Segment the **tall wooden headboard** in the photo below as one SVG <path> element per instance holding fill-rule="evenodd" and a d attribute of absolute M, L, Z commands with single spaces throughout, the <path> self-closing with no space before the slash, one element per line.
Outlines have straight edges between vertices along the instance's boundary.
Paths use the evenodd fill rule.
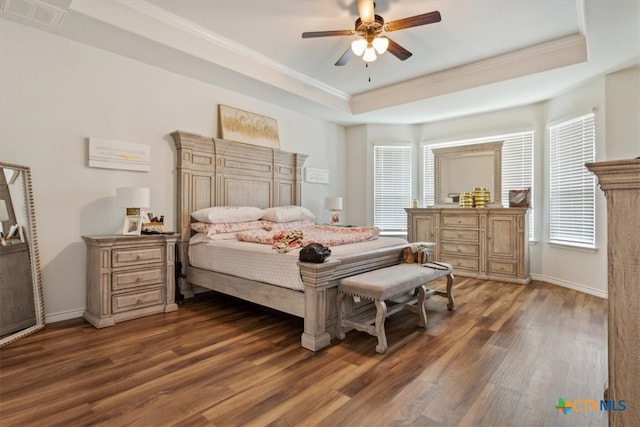
<path fill-rule="evenodd" d="M 302 198 L 302 166 L 308 155 L 212 138 L 177 130 L 171 134 L 177 149 L 177 217 L 182 252 L 191 235 L 190 225 L 192 212 L 203 208 L 215 206 L 254 206 L 262 208 L 275 206 L 300 205 Z"/>

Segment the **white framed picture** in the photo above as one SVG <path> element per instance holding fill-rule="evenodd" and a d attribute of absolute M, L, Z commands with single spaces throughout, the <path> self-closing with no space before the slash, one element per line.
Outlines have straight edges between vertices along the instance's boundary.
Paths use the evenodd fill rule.
<path fill-rule="evenodd" d="M 129 215 L 125 217 L 125 220 L 123 234 L 126 235 L 140 235 L 142 226 L 142 220 L 141 216 L 135 215 Z"/>

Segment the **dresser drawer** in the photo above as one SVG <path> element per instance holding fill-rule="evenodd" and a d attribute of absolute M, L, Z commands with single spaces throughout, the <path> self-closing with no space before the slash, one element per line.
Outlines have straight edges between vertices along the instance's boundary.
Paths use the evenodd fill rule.
<path fill-rule="evenodd" d="M 441 246 L 441 253 L 446 254 L 452 254 L 454 255 L 458 254 L 462 255 L 479 256 L 479 246 L 476 244 L 454 243 L 448 242 L 443 242 Z"/>
<path fill-rule="evenodd" d="M 155 284 L 162 284 L 164 281 L 163 267 L 159 266 L 154 268 L 148 268 L 143 270 L 123 271 L 114 272 L 112 276 L 112 290 L 116 291 L 119 290 Z"/>
<path fill-rule="evenodd" d="M 496 260 L 488 260 L 487 271 L 488 273 L 510 275 L 515 276 L 517 273 L 517 265 L 516 261 L 494 261 Z"/>
<path fill-rule="evenodd" d="M 164 246 L 156 246 L 152 247 L 114 249 L 112 252 L 112 267 L 119 267 L 131 265 L 144 264 L 155 262 L 161 263 L 164 258 Z"/>
<path fill-rule="evenodd" d="M 453 226 L 474 227 L 479 228 L 479 217 L 474 215 L 475 216 L 467 216 L 459 215 L 461 216 L 453 215 L 443 215 L 441 218 L 441 226 Z"/>
<path fill-rule="evenodd" d="M 470 258 L 452 256 L 442 255 L 440 260 L 443 262 L 448 263 L 452 265 L 454 269 L 454 275 L 455 273 L 455 268 L 457 268 L 474 271 L 479 271 L 479 258 L 474 258 L 468 257 Z"/>
<path fill-rule="evenodd" d="M 476 230 L 465 230 L 455 229 L 457 230 L 449 229 L 441 229 L 441 240 L 443 244 L 446 241 L 460 241 L 471 242 L 475 243 L 479 242 L 479 232 Z"/>
<path fill-rule="evenodd" d="M 142 291 L 122 294 L 114 295 L 112 297 L 112 312 L 117 313 L 149 306 L 163 304 L 164 299 L 163 296 L 163 290 L 162 286 L 157 288 Z"/>

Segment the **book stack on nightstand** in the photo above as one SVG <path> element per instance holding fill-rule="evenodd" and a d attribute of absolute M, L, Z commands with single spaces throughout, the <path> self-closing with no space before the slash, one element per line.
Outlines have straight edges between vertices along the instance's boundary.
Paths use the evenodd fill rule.
<path fill-rule="evenodd" d="M 116 323 L 153 314 L 178 310 L 175 301 L 175 278 L 174 273 L 176 234 L 160 234 L 156 235 L 126 236 L 120 235 L 83 236 L 87 249 L 87 307 L 83 317 L 96 328 L 112 326 Z"/>

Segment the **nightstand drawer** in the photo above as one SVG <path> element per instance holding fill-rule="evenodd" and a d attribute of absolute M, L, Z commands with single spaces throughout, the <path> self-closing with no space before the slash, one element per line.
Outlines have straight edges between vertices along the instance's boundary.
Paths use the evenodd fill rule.
<path fill-rule="evenodd" d="M 115 313 L 141 308 L 154 305 L 162 305 L 164 300 L 163 295 L 163 287 L 159 287 L 153 289 L 137 292 L 121 294 L 112 296 L 112 312 Z"/>
<path fill-rule="evenodd" d="M 456 229 L 458 230 L 448 229 L 441 229 L 441 239 L 443 242 L 447 240 L 454 241 L 458 241 L 479 242 L 479 234 L 477 230 L 464 230 Z"/>
<path fill-rule="evenodd" d="M 459 215 L 461 216 L 451 215 L 443 215 L 441 218 L 441 226 L 451 226 L 474 227 L 479 227 L 479 217 L 476 215 L 471 216 L 467 216 Z"/>
<path fill-rule="evenodd" d="M 119 267 L 140 264 L 147 264 L 153 262 L 162 262 L 164 257 L 164 246 L 153 246 L 155 247 L 140 248 L 114 249 L 112 253 L 112 263 L 113 267 Z"/>
<path fill-rule="evenodd" d="M 441 253 L 452 254 L 456 255 L 457 254 L 463 255 L 478 256 L 479 254 L 479 245 L 475 244 L 453 243 L 447 242 L 443 242 L 441 246 Z"/>
<path fill-rule="evenodd" d="M 129 271 L 124 271 L 114 272 L 112 276 L 112 290 L 116 291 L 119 290 L 155 284 L 161 285 L 164 281 L 163 267 L 159 266 L 158 267 L 149 269 Z"/>

